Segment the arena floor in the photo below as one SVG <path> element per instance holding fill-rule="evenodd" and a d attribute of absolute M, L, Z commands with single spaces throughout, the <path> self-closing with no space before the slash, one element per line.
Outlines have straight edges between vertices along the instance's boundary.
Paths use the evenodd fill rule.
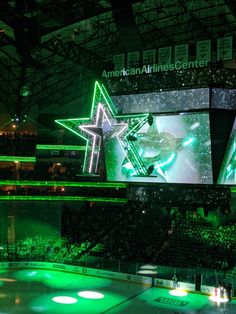
<path fill-rule="evenodd" d="M 133 283 L 88 276 L 57 271 L 26 269 L 19 269 L 15 270 L 0 270 L 0 314 L 61 314 L 87 314 L 104 313 L 113 314 L 117 313 L 128 314 L 164 314 L 168 313 L 172 314 L 195 313 L 207 314 L 212 313 L 220 313 L 231 314 L 236 313 L 236 299 L 230 302 L 218 304 L 209 300 L 207 296 L 191 293 L 183 297 L 176 297 L 169 294 L 169 290 L 165 289 L 148 287 Z"/>

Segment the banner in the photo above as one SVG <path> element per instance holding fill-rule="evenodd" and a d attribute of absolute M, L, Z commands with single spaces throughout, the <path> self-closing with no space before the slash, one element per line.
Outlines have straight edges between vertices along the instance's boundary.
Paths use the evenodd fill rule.
<path fill-rule="evenodd" d="M 167 64 L 171 64 L 171 59 L 172 47 L 163 47 L 158 49 L 158 65 Z"/>
<path fill-rule="evenodd" d="M 127 56 L 127 67 L 130 68 L 136 67 L 139 66 L 139 55 L 140 55 L 139 51 L 134 51 L 136 52 L 129 52 Z"/>
<path fill-rule="evenodd" d="M 155 49 L 149 49 L 151 50 L 147 50 L 143 51 L 143 64 L 146 65 L 154 64 L 155 62 Z"/>
<path fill-rule="evenodd" d="M 179 45 L 176 45 L 175 48 L 175 62 L 179 61 L 182 62 L 188 62 L 188 57 L 189 45 L 187 44 L 183 44 Z"/>
<path fill-rule="evenodd" d="M 203 41 L 198 41 L 196 47 L 196 60 L 201 61 L 201 60 L 203 61 L 208 60 L 206 61 L 211 61 L 211 40 L 201 40 Z"/>
<path fill-rule="evenodd" d="M 217 40 L 217 61 L 223 60 L 221 61 L 230 60 L 233 58 L 233 37 L 231 36 L 227 36 L 229 37 L 225 37 L 219 38 Z"/>
<path fill-rule="evenodd" d="M 125 67 L 125 54 L 123 53 L 124 54 L 119 54 L 113 55 L 114 70 L 119 70 Z"/>

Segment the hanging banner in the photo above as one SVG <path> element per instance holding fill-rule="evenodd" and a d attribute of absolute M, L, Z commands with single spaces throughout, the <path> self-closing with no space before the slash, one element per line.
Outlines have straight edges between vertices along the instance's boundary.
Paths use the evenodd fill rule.
<path fill-rule="evenodd" d="M 171 59 L 172 47 L 163 47 L 158 49 L 158 64 L 160 65 L 171 64 Z"/>
<path fill-rule="evenodd" d="M 199 60 L 206 61 L 204 60 L 211 61 L 211 40 L 201 40 L 203 41 L 198 41 L 196 47 L 196 60 L 201 61 Z"/>
<path fill-rule="evenodd" d="M 233 40 L 232 36 L 227 36 L 229 37 L 225 37 L 219 38 L 217 40 L 217 61 L 223 60 L 221 61 L 230 60 L 233 58 Z"/>
<path fill-rule="evenodd" d="M 138 66 L 139 66 L 139 53 L 140 55 L 139 51 L 134 51 L 136 52 L 129 52 L 127 58 L 127 66 L 128 68 L 132 68 Z"/>
<path fill-rule="evenodd" d="M 114 70 L 119 70 L 125 67 L 125 54 L 123 53 L 124 54 L 119 54 L 113 55 Z"/>
<path fill-rule="evenodd" d="M 155 49 L 149 49 L 151 50 L 147 50 L 143 51 L 143 64 L 146 65 L 154 64 L 155 62 Z"/>
<path fill-rule="evenodd" d="M 187 44 L 183 44 L 179 45 L 176 45 L 175 48 L 175 62 L 188 62 L 188 57 L 189 45 Z"/>

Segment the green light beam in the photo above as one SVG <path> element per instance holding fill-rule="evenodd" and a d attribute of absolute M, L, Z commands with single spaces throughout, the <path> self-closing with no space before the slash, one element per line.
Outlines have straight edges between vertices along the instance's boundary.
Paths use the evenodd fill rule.
<path fill-rule="evenodd" d="M 123 198 L 111 198 L 93 197 L 73 196 L 41 196 L 17 195 L 0 195 L 0 200 L 2 200 L 7 201 L 5 200 L 14 201 L 85 201 L 96 202 L 115 203 L 127 203 L 128 201 L 127 199 Z"/>
<path fill-rule="evenodd" d="M 116 183 L 110 182 L 77 182 L 57 181 L 39 181 L 19 180 L 0 180 L 0 186 L 49 186 L 47 187 L 53 186 L 74 187 L 85 187 L 106 188 L 127 188 L 127 184 L 126 183 L 122 183 L 114 182 Z"/>
<path fill-rule="evenodd" d="M 84 151 L 86 150 L 86 146 L 67 145 L 46 145 L 38 144 L 37 146 L 36 144 L 36 149 L 47 150 L 51 150 L 49 149 L 56 150 L 67 150 L 80 151 Z"/>
<path fill-rule="evenodd" d="M 18 162 L 16 161 L 21 162 L 30 162 L 34 163 L 36 162 L 36 158 L 34 157 L 18 156 L 0 156 L 0 162 Z"/>

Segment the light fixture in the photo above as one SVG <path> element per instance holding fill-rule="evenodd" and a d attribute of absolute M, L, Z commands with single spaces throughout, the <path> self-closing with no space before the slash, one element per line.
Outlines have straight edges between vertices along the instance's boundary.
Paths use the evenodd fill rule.
<path fill-rule="evenodd" d="M 21 96 L 24 97 L 26 97 L 30 95 L 31 93 L 31 92 L 28 86 L 26 85 L 24 85 L 20 87 L 20 91 L 19 91 Z"/>

